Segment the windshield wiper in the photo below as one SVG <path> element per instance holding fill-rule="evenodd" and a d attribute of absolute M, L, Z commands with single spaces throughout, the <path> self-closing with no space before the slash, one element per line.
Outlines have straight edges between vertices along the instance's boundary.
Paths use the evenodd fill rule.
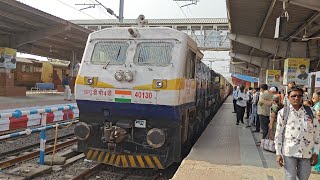
<path fill-rule="evenodd" d="M 108 63 L 103 66 L 103 69 L 106 69 L 108 65 L 109 65 L 112 60 L 112 58 Z M 117 57 L 115 59 L 117 60 L 120 54 L 121 48 L 120 46 L 118 53 L 117 52 Z"/>

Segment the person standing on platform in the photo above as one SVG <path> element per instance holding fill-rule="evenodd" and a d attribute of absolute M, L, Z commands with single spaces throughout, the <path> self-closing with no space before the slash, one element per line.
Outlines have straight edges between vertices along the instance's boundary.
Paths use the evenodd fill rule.
<path fill-rule="evenodd" d="M 247 94 L 244 90 L 244 86 L 241 86 L 239 92 L 237 92 L 236 97 L 236 101 L 237 99 L 236 103 L 237 107 L 236 105 L 237 119 L 237 123 L 235 124 L 239 125 L 239 121 L 240 122 L 244 124 L 243 117 L 244 117 L 245 109 L 247 105 L 247 100 L 248 102 L 249 98 Z"/>
<path fill-rule="evenodd" d="M 316 91 L 318 92 L 313 93 L 312 101 L 314 105 L 313 106 L 313 107 L 316 112 L 320 111 L 320 91 Z"/>
<path fill-rule="evenodd" d="M 260 92 L 259 94 L 259 88 L 254 88 L 252 92 L 253 92 L 252 99 L 252 106 L 251 115 L 249 123 L 247 127 L 255 126 L 256 122 L 258 121 L 257 106 L 259 99 Z M 259 130 L 260 132 L 260 128 L 259 126 Z"/>
<path fill-rule="evenodd" d="M 308 88 L 304 87 L 302 88 L 304 92 L 303 97 L 303 101 L 308 100 L 309 100 L 309 92 L 308 94 L 307 89 Z"/>
<path fill-rule="evenodd" d="M 277 119 L 278 111 L 283 108 L 283 106 L 280 102 L 280 100 L 278 96 L 274 96 L 273 98 L 273 102 L 270 110 L 270 118 L 269 129 L 269 133 L 271 133 L 271 139 L 274 140 L 275 133 L 276 131 Z"/>
<path fill-rule="evenodd" d="M 277 118 L 277 125 L 276 129 L 275 138 L 276 160 L 279 166 L 284 167 L 285 175 L 285 180 L 296 180 L 296 176 L 300 180 L 306 180 L 309 178 L 311 171 L 311 166 L 316 165 L 318 161 L 319 145 L 320 141 L 318 128 L 319 124 L 316 118 L 315 113 L 310 107 L 302 105 L 303 94 L 303 90 L 298 87 L 292 87 L 287 94 L 290 105 L 285 107 L 279 111 Z M 312 148 L 314 148 L 313 154 L 312 152 Z"/>
<path fill-rule="evenodd" d="M 72 101 L 71 100 L 71 90 L 70 88 L 68 75 L 67 73 L 63 79 L 62 84 L 65 90 L 64 93 L 64 100 Z"/>
<path fill-rule="evenodd" d="M 270 121 L 269 118 L 270 114 L 270 110 L 273 100 L 273 94 L 269 93 L 267 84 L 262 84 L 260 90 L 262 94 L 260 95 L 258 105 L 258 110 L 257 110 L 259 117 L 260 125 L 263 132 L 262 140 L 263 139 L 265 139 L 268 133 L 269 128 L 268 126 Z"/>
<path fill-rule="evenodd" d="M 236 100 L 237 102 L 236 97 L 238 91 L 237 86 L 234 86 L 233 91 L 233 105 L 234 109 L 233 113 L 236 113 Z"/>
<path fill-rule="evenodd" d="M 247 94 L 248 94 L 249 100 L 247 101 L 246 114 L 246 119 L 249 119 L 251 114 L 252 102 L 253 95 L 252 94 L 252 87 L 249 87 Z"/>
<path fill-rule="evenodd" d="M 290 104 L 289 99 L 288 101 L 288 96 L 286 93 L 283 99 L 283 105 L 285 106 L 289 106 Z M 295 82 L 289 82 L 287 86 L 287 91 L 288 91 L 294 86 L 296 86 Z"/>

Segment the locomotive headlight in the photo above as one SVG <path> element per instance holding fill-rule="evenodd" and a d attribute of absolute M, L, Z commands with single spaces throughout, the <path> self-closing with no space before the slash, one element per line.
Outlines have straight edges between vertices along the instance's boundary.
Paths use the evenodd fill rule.
<path fill-rule="evenodd" d="M 87 78 L 87 83 L 88 85 L 92 85 L 93 83 L 93 78 Z"/>
<path fill-rule="evenodd" d="M 128 70 L 129 71 L 126 71 L 123 73 L 125 78 L 125 80 L 129 82 L 133 80 L 133 73 L 132 72 Z"/>
<path fill-rule="evenodd" d="M 96 77 L 84 77 L 84 80 L 85 84 L 90 85 L 91 86 L 96 85 L 98 78 Z"/>
<path fill-rule="evenodd" d="M 152 128 L 154 129 L 149 130 L 147 134 L 147 143 L 153 148 L 159 148 L 163 146 L 165 142 L 166 138 L 165 133 L 164 134 L 163 130 L 156 128 Z"/>
<path fill-rule="evenodd" d="M 157 82 L 156 80 L 156 86 L 157 88 L 161 88 L 163 85 L 162 81 L 158 80 Z"/>
<path fill-rule="evenodd" d="M 159 79 L 155 79 L 154 78 L 153 83 L 152 85 L 154 89 L 160 88 L 165 89 L 167 86 L 167 80 Z"/>
<path fill-rule="evenodd" d="M 114 76 L 117 81 L 121 81 L 123 79 L 123 75 L 122 71 L 117 71 Z"/>

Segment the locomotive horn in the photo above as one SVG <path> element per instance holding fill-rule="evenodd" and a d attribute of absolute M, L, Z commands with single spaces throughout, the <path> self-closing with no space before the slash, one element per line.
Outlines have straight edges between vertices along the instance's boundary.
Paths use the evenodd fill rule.
<path fill-rule="evenodd" d="M 141 21 L 145 20 L 145 16 L 143 15 L 139 15 L 138 18 L 138 20 L 142 20 Z"/>
<path fill-rule="evenodd" d="M 148 23 L 148 21 L 146 20 L 144 15 L 139 15 L 136 21 L 137 21 L 138 26 L 144 27 L 143 26 Z"/>

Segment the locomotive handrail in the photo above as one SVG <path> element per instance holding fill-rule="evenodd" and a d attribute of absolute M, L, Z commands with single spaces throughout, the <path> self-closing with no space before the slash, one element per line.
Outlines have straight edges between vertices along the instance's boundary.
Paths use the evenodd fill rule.
<path fill-rule="evenodd" d="M 12 118 L 10 117 L 20 118 L 21 116 L 35 114 L 49 113 L 52 112 L 66 110 L 72 110 L 77 108 L 77 106 L 71 105 L 67 105 L 65 106 L 53 107 L 49 107 L 40 109 L 24 110 L 25 111 L 17 110 L 13 111 L 15 112 L 9 113 L 0 113 L 0 118 Z"/>

